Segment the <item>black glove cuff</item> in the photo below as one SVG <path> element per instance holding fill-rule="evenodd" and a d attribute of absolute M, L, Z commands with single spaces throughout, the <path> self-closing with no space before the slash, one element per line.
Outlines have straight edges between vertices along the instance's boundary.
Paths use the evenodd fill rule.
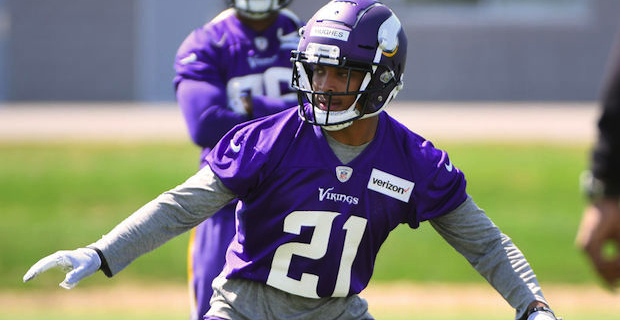
<path fill-rule="evenodd" d="M 557 318 L 554 313 L 550 308 L 542 306 L 538 306 L 528 310 L 528 311 L 525 318 L 527 319 L 532 313 L 541 311 L 544 312 L 550 313 L 556 320 Z"/>
<path fill-rule="evenodd" d="M 111 278 L 113 275 L 105 258 L 101 250 L 93 246 L 87 246 L 87 248 L 94 250 L 95 250 L 99 257 L 101 261 L 101 265 L 99 269 L 100 270 L 108 277 Z"/>

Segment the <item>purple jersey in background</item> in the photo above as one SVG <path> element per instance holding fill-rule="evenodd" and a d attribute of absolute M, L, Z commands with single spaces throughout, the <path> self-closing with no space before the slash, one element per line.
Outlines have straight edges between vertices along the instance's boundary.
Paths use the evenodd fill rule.
<path fill-rule="evenodd" d="M 287 292 L 306 297 L 346 296 L 358 293 L 369 283 L 378 250 L 388 235 L 398 224 L 405 223 L 416 229 L 420 222 L 448 213 L 466 200 L 466 182 L 463 173 L 453 166 L 445 152 L 437 149 L 428 141 L 410 131 L 384 112 L 379 115 L 379 125 L 374 139 L 360 155 L 347 164 L 341 163 L 330 148 L 320 128 L 305 123 L 299 118 L 294 108 L 272 116 L 238 126 L 225 136 L 207 157 L 208 165 L 229 189 L 239 195 L 241 200 L 237 210 L 237 233 L 227 252 L 225 271 L 229 278 L 243 278 L 262 282 Z"/>
<path fill-rule="evenodd" d="M 195 30 L 187 37 L 178 50 L 175 62 L 176 76 L 174 80 L 178 103 L 184 116 L 192 140 L 201 147 L 200 167 L 205 165 L 205 156 L 226 132 L 239 123 L 278 112 L 296 104 L 296 95 L 290 87 L 292 72 L 290 59 L 291 51 L 298 46 L 300 21 L 292 12 L 286 9 L 280 10 L 276 19 L 265 31 L 258 32 L 242 23 L 237 17 L 234 9 L 227 9 L 202 27 Z M 189 251 L 189 275 L 190 289 L 194 303 L 190 320 L 200 319 L 209 308 L 209 302 L 212 295 L 211 282 L 221 271 L 225 261 L 226 250 L 235 232 L 234 217 L 235 201 L 223 208 L 210 219 L 202 223 L 191 232 Z M 250 115 L 245 108 L 242 99 L 251 98 L 252 109 Z"/>
<path fill-rule="evenodd" d="M 275 113 L 296 104 L 296 95 L 290 86 L 292 72 L 290 58 L 291 50 L 296 48 L 299 40 L 298 31 L 301 23 L 293 13 L 285 9 L 281 10 L 277 19 L 267 30 L 259 33 L 244 25 L 235 15 L 233 9 L 227 9 L 201 28 L 195 30 L 187 37 L 178 50 L 175 62 L 176 76 L 174 80 L 175 88 L 184 80 L 195 80 L 208 84 L 200 94 L 189 97 L 181 97 L 177 96 L 194 142 L 204 148 L 202 156 L 206 155 L 222 136 L 235 125 L 241 122 Z M 240 97 L 248 94 L 252 96 L 253 115 L 250 116 L 234 109 L 234 104 Z"/>

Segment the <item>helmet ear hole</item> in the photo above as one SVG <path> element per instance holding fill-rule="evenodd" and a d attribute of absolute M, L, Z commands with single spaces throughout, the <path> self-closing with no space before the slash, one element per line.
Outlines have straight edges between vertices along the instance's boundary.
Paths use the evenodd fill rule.
<path fill-rule="evenodd" d="M 382 83 L 386 84 L 394 78 L 394 72 L 390 70 L 386 70 L 380 74 L 379 77 L 379 78 Z"/>
<path fill-rule="evenodd" d="M 377 65 L 370 82 L 367 87 L 368 94 L 366 96 L 366 103 L 368 103 L 366 113 L 374 113 L 383 108 L 386 102 L 388 102 L 389 96 L 392 90 L 396 85 L 395 72 L 383 65 Z"/>

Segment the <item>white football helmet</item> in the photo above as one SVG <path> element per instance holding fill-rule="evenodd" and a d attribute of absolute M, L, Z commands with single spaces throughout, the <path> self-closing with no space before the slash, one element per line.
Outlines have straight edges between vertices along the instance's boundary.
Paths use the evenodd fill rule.
<path fill-rule="evenodd" d="M 290 4 L 293 0 L 227 0 L 228 4 L 232 7 L 236 9 L 242 15 L 252 19 L 261 19 L 266 17 L 270 14 L 274 12 L 278 11 Z"/>

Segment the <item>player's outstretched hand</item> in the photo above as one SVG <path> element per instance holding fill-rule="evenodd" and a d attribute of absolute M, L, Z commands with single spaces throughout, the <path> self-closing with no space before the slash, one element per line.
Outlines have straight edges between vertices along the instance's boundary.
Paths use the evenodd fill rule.
<path fill-rule="evenodd" d="M 618 199 L 604 198 L 596 201 L 585 209 L 579 229 L 576 241 L 577 246 L 583 250 L 589 257 L 597 271 L 605 281 L 612 289 L 620 279 L 620 208 Z M 604 251 L 606 243 L 612 247 L 615 246 L 616 251 L 606 255 Z"/>
<path fill-rule="evenodd" d="M 26 282 L 34 278 L 38 275 L 52 268 L 59 267 L 63 272 L 67 273 L 64 281 L 59 284 L 59 286 L 66 289 L 70 289 L 76 286 L 80 280 L 95 273 L 101 267 L 101 259 L 95 250 L 88 248 L 80 248 L 72 251 L 59 251 L 40 260 L 29 269 L 23 277 L 23 281 Z"/>

